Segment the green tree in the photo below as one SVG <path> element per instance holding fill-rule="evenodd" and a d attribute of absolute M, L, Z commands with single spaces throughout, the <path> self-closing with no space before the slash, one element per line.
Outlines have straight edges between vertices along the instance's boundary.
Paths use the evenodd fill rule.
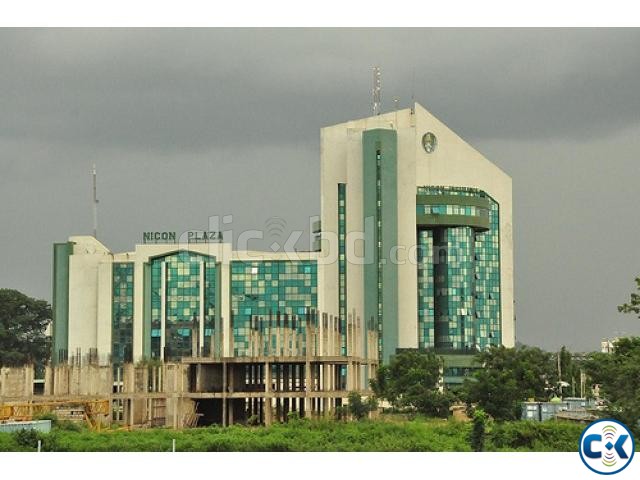
<path fill-rule="evenodd" d="M 473 417 L 473 424 L 472 429 L 470 433 L 470 443 L 473 450 L 477 452 L 482 452 L 484 449 L 486 433 L 486 427 L 487 417 L 485 413 L 482 409 L 479 408 L 474 410 Z"/>
<path fill-rule="evenodd" d="M 348 396 L 348 407 L 347 411 L 355 420 L 360 420 L 366 417 L 369 413 L 377 408 L 377 402 L 374 397 L 369 397 L 367 400 L 363 401 L 361 395 L 356 392 L 351 392 Z"/>
<path fill-rule="evenodd" d="M 575 359 L 571 352 L 563 345 L 558 355 L 560 360 L 560 363 L 559 381 L 566 382 L 569 386 L 565 386 L 559 387 L 557 392 L 559 396 L 564 396 L 568 395 L 573 396 L 581 396 L 580 387 L 582 364 L 582 359 Z"/>
<path fill-rule="evenodd" d="M 472 379 L 466 380 L 463 389 L 467 402 L 477 404 L 488 414 L 498 420 L 511 420 L 520 418 L 520 403 L 528 398 L 548 399 L 557 383 L 557 376 L 555 363 L 551 354 L 543 351 L 539 348 L 523 346 L 515 348 L 508 348 L 500 346 L 478 354 L 476 358 L 477 363 L 483 367 L 475 372 Z"/>
<path fill-rule="evenodd" d="M 607 404 L 606 415 L 617 419 L 631 428 L 636 432 L 640 434 L 640 337 L 629 337 L 620 339 L 616 342 L 612 353 L 592 353 L 585 363 L 585 369 L 593 382 L 601 385 L 601 393 Z"/>
<path fill-rule="evenodd" d="M 48 338 L 45 334 L 45 330 L 51 320 L 51 308 L 47 301 L 32 298 L 18 291 L 9 289 L 0 289 L 0 366 L 18 366 L 30 363 L 44 363 L 48 361 L 50 354 L 50 343 Z"/>
<path fill-rule="evenodd" d="M 371 383 L 373 391 L 378 397 L 387 399 L 394 407 L 402 409 L 406 408 L 415 410 L 425 415 L 432 416 L 446 417 L 449 413 L 449 408 L 453 398 L 451 394 L 438 392 L 438 384 L 441 362 L 438 356 L 430 352 L 421 352 L 414 350 L 407 350 L 394 355 L 391 359 L 389 364 L 379 368 L 376 377 Z"/>
<path fill-rule="evenodd" d="M 640 318 L 640 293 L 631 293 L 629 303 L 625 303 L 617 307 L 619 312 L 624 313 L 632 313 L 636 315 Z M 640 277 L 636 277 L 635 280 L 637 290 L 640 291 Z"/>

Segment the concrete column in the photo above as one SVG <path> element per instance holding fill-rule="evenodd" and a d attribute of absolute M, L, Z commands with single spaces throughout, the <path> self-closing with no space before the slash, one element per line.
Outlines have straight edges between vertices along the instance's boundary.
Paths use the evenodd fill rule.
<path fill-rule="evenodd" d="M 133 398 L 129 398 L 129 420 L 128 424 L 131 426 L 135 426 L 135 402 Z"/>
<path fill-rule="evenodd" d="M 281 422 L 282 418 L 282 400 L 280 397 L 276 397 L 275 400 L 275 407 L 276 409 L 275 418 L 277 422 Z"/>
<path fill-rule="evenodd" d="M 162 261 L 161 268 L 161 285 L 160 300 L 161 304 L 160 309 L 160 359 L 164 362 L 164 357 L 166 342 L 166 274 L 166 263 Z"/>
<path fill-rule="evenodd" d="M 313 380 L 310 361 L 307 361 L 304 366 L 304 385 L 303 387 L 305 392 L 304 405 L 305 412 L 305 416 L 311 413 L 311 399 L 310 395 L 313 390 Z"/>
<path fill-rule="evenodd" d="M 287 324 L 287 326 L 283 327 L 283 337 L 284 335 L 282 354 L 284 356 L 289 356 L 291 355 L 290 346 L 290 339 L 289 335 L 290 331 Z"/>
<path fill-rule="evenodd" d="M 130 419 L 129 410 L 129 403 L 128 399 L 119 400 L 122 402 L 122 421 L 126 424 L 124 425 L 129 425 L 129 417 Z"/>
<path fill-rule="evenodd" d="M 354 316 L 356 320 L 356 350 L 355 355 L 362 358 L 363 342 L 366 342 L 366 337 L 363 338 L 363 332 L 366 331 L 362 328 L 361 317 L 359 316 L 355 316 L 355 310 L 354 312 Z"/>
<path fill-rule="evenodd" d="M 108 405 L 108 415 L 106 420 L 108 425 L 112 425 L 111 424 L 113 421 L 113 400 L 110 396 Z"/>
<path fill-rule="evenodd" d="M 265 388 L 264 411 L 264 422 L 266 426 L 271 425 L 273 420 L 272 417 L 272 409 L 271 386 L 271 364 L 267 362 L 264 364 L 265 380 Z"/>
<path fill-rule="evenodd" d="M 290 364 L 282 364 L 283 374 L 283 390 L 288 391 L 290 391 L 290 384 L 289 386 L 290 378 L 290 374 L 289 370 L 290 368 Z"/>
<path fill-rule="evenodd" d="M 203 261 L 200 261 L 199 266 L 199 319 L 198 342 L 197 352 L 194 352 L 194 356 L 204 356 L 204 345 L 205 323 L 205 266 Z"/>
<path fill-rule="evenodd" d="M 275 330 L 276 340 L 276 350 L 275 355 L 277 356 L 281 356 L 283 355 L 282 350 L 281 338 L 282 330 L 283 330 L 281 326 L 282 319 L 280 315 L 277 318 L 277 322 Z"/>
<path fill-rule="evenodd" d="M 172 395 L 171 401 L 170 403 L 173 409 L 170 414 L 172 415 L 171 424 L 173 428 L 177 428 L 177 400 L 175 395 Z M 167 409 L 168 409 L 169 401 L 167 404 Z M 166 416 L 169 416 L 169 410 L 168 411 L 168 415 Z M 165 423 L 169 424 L 169 421 Z"/>
<path fill-rule="evenodd" d="M 223 376 L 222 383 L 222 425 L 227 427 L 227 402 L 228 380 L 227 363 L 223 361 L 222 366 L 222 372 Z"/>
<path fill-rule="evenodd" d="M 352 341 L 353 337 L 352 326 L 352 316 L 348 312 L 346 322 L 346 330 L 345 334 L 346 340 L 346 356 L 352 356 L 353 354 Z"/>
<path fill-rule="evenodd" d="M 319 336 L 318 342 L 319 352 L 320 356 L 325 355 L 325 348 L 326 344 L 325 339 L 325 330 L 326 314 L 322 313 L 319 317 L 318 326 L 318 338 Z"/>
<path fill-rule="evenodd" d="M 229 389 L 229 393 L 233 393 L 234 391 L 236 374 L 235 370 L 236 364 L 228 364 L 229 371 L 228 375 Z M 228 410 L 229 414 L 228 413 L 229 418 L 228 423 L 229 425 L 233 425 L 234 421 L 234 416 L 235 402 L 233 398 L 230 398 L 226 400 L 229 404 Z"/>

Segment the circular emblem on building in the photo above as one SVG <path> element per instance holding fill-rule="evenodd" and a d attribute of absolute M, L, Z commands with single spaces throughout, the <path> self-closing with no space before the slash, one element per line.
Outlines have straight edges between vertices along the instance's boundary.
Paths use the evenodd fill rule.
<path fill-rule="evenodd" d="M 437 144 L 437 137 L 432 132 L 428 132 L 423 135 L 422 139 L 422 143 L 424 150 L 429 154 L 436 150 Z"/>
<path fill-rule="evenodd" d="M 591 470 L 598 474 L 609 475 L 620 472 L 630 464 L 635 452 L 634 439 L 631 432 L 624 424 L 612 419 L 603 419 L 592 423 L 586 427 L 580 438 L 579 447 L 580 456 L 584 464 Z"/>

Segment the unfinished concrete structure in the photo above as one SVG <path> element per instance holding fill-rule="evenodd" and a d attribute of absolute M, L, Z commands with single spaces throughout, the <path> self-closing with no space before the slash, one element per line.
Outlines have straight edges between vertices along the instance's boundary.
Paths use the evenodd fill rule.
<path fill-rule="evenodd" d="M 222 356 L 223 348 L 212 348 L 207 356 L 187 357 L 176 363 L 152 362 L 129 363 L 121 365 L 100 365 L 92 355 L 72 357 L 69 362 L 46 367 L 44 377 L 44 388 L 41 395 L 34 394 L 34 371 L 32 366 L 0 369 L 0 420 L 29 418 L 44 412 L 62 413 L 63 418 L 83 418 L 93 425 L 102 425 L 116 422 L 131 426 L 165 426 L 180 428 L 199 425 L 245 423 L 269 425 L 273 422 L 286 421 L 290 412 L 296 412 L 301 418 L 328 415 L 345 402 L 350 392 L 369 394 L 369 381 L 377 371 L 377 332 L 373 325 L 363 326 L 359 318 L 348 316 L 346 354 L 342 354 L 340 323 L 337 318 L 312 312 L 302 318 L 277 315 L 267 318 L 254 318 L 253 323 L 266 322 L 266 328 L 253 328 L 250 337 L 249 356 Z M 355 339 L 366 337 L 364 346 Z"/>

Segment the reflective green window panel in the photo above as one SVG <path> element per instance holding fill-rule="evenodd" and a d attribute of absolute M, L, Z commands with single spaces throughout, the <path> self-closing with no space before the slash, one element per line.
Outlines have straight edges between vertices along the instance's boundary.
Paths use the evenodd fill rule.
<path fill-rule="evenodd" d="M 429 230 L 418 231 L 417 269 L 418 273 L 418 342 L 419 348 L 431 348 L 434 344 L 434 288 L 433 265 L 433 232 Z"/>
<path fill-rule="evenodd" d="M 339 250 L 338 269 L 338 275 L 339 313 L 341 329 L 341 345 L 342 353 L 346 355 L 346 330 L 347 308 L 347 270 L 346 247 L 346 184 L 340 182 L 338 185 L 338 246 Z"/>
<path fill-rule="evenodd" d="M 277 261 L 255 261 L 251 262 L 235 261 L 231 262 L 231 299 L 232 327 L 234 338 L 234 355 L 239 356 L 249 355 L 252 318 L 262 320 L 252 326 L 265 333 L 270 316 L 274 318 L 278 315 L 287 315 L 290 322 L 295 317 L 303 318 L 312 309 L 317 309 L 317 261 L 293 261 L 279 260 Z M 300 333 L 304 333 L 302 322 L 298 321 L 295 327 Z"/>
<path fill-rule="evenodd" d="M 444 350 L 465 351 L 472 350 L 476 343 L 474 334 L 473 323 L 474 307 L 473 303 L 474 289 L 474 230 L 470 227 L 437 228 L 434 232 L 434 302 L 435 310 L 434 325 L 434 345 L 436 349 Z"/>
<path fill-rule="evenodd" d="M 134 300 L 134 263 L 114 263 L 112 267 L 112 305 L 111 358 L 113 364 L 121 364 L 125 362 L 131 362 L 133 358 L 133 322 Z"/>
<path fill-rule="evenodd" d="M 435 348 L 440 350 L 467 351 L 485 350 L 488 346 L 501 344 L 499 209 L 499 204 L 483 191 L 473 188 L 437 187 L 418 187 L 417 194 L 484 198 L 489 200 L 490 210 L 472 205 L 464 205 L 465 200 L 455 201 L 456 205 L 433 204 L 416 206 L 416 214 L 488 216 L 490 228 L 486 231 L 467 226 L 449 227 L 434 227 L 418 231 L 418 324 L 419 346 L 423 348 Z"/>
<path fill-rule="evenodd" d="M 490 230 L 476 235 L 476 314 L 479 332 L 478 336 L 480 348 L 484 350 L 488 345 L 501 345 L 501 299 L 500 276 L 499 211 L 499 205 L 492 199 L 490 215 Z"/>
<path fill-rule="evenodd" d="M 209 352 L 211 339 L 216 327 L 217 311 L 217 267 L 216 258 L 187 251 L 182 251 L 174 254 L 153 259 L 151 266 L 151 320 L 152 324 L 151 339 L 152 357 L 160 357 L 160 349 L 162 302 L 162 268 L 166 269 L 166 280 L 164 293 L 165 301 L 165 358 L 173 359 L 198 354 L 192 351 L 193 337 L 199 335 L 199 328 L 201 301 L 200 287 L 203 283 L 202 297 L 204 312 L 204 351 Z"/>

